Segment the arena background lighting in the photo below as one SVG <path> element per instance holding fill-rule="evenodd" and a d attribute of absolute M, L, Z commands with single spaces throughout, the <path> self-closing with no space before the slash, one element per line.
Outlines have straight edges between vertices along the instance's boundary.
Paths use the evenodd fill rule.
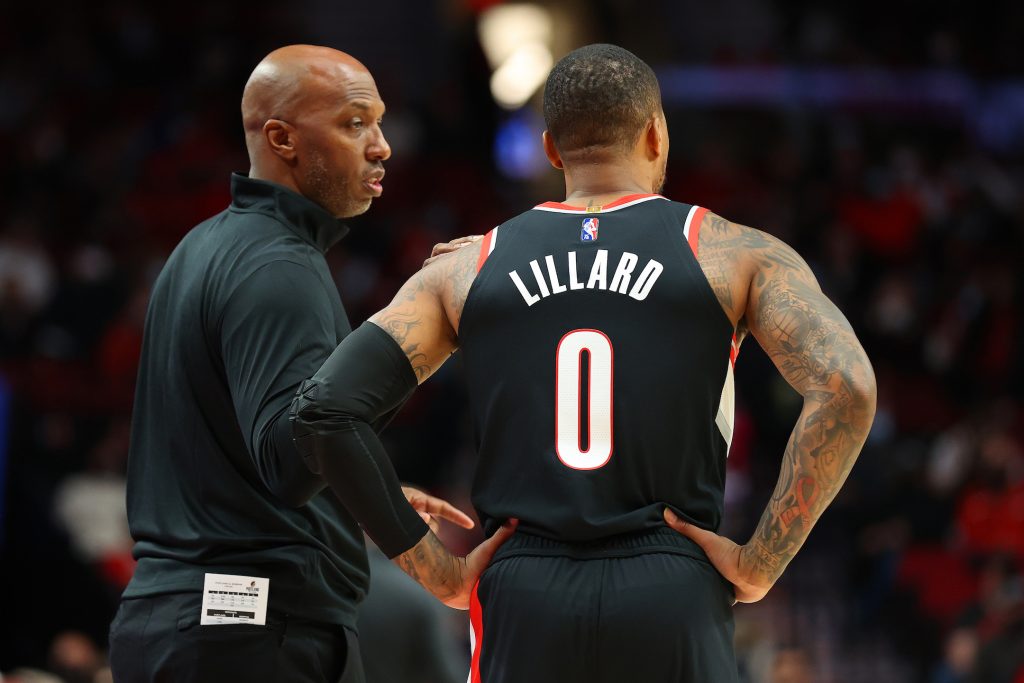
<path fill-rule="evenodd" d="M 552 20 L 550 14 L 545 8 L 531 4 L 510 4 L 492 7 L 481 13 L 478 28 L 481 45 L 493 73 L 490 82 L 491 94 L 502 109 L 516 110 L 523 106 L 542 85 L 554 62 L 550 46 L 552 31 Z"/>

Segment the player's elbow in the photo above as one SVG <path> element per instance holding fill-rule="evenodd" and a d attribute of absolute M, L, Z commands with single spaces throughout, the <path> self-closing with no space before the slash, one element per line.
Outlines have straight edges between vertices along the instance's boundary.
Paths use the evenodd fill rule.
<path fill-rule="evenodd" d="M 860 421 L 864 423 L 865 428 L 870 427 L 875 414 L 877 401 L 877 385 L 874 371 L 865 357 L 862 362 L 854 365 L 845 375 L 844 379 L 849 391 L 852 406 Z"/>
<path fill-rule="evenodd" d="M 324 469 L 324 458 L 336 456 L 339 450 L 333 445 L 342 434 L 353 430 L 357 424 L 367 421 L 345 401 L 338 400 L 335 393 L 325 389 L 322 383 L 307 380 L 303 383 L 291 405 L 289 412 L 292 439 L 307 468 L 314 473 L 320 475 Z"/>
<path fill-rule="evenodd" d="M 293 435 L 297 428 L 305 432 L 330 427 L 349 425 L 353 422 L 371 422 L 376 413 L 372 401 L 351 382 L 309 379 L 304 381 L 300 386 L 289 409 L 289 418 L 291 422 Z"/>
<path fill-rule="evenodd" d="M 289 507 L 296 508 L 304 506 L 325 487 L 324 481 L 304 463 L 301 452 L 297 451 L 292 434 L 292 428 L 288 414 L 286 412 L 272 422 L 270 426 L 255 440 L 256 452 L 255 463 L 263 484 L 277 500 Z"/>

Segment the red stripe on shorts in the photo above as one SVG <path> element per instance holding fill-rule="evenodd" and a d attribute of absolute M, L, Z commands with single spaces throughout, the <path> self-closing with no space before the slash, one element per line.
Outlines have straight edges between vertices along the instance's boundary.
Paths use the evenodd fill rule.
<path fill-rule="evenodd" d="M 482 607 L 479 600 L 478 594 L 479 580 L 477 580 L 472 592 L 470 603 L 470 618 L 474 641 L 471 663 L 471 668 L 470 683 L 481 683 L 480 658 L 482 647 L 483 636 Z"/>

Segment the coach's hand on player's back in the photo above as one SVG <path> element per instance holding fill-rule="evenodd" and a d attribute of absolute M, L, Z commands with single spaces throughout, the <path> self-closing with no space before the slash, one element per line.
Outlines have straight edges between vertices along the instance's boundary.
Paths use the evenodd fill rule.
<path fill-rule="evenodd" d="M 431 530 L 414 547 L 392 559 L 399 567 L 446 605 L 458 609 L 468 609 L 472 592 L 478 578 L 487 567 L 496 551 L 514 533 L 518 520 L 512 519 L 505 522 L 493 535 L 486 539 L 465 557 L 453 555 Z"/>
<path fill-rule="evenodd" d="M 737 602 L 749 603 L 758 601 L 765 596 L 775 582 L 770 577 L 760 576 L 750 558 L 750 552 L 746 548 L 725 537 L 710 531 L 702 529 L 682 520 L 671 509 L 666 508 L 663 515 L 668 526 L 697 543 L 704 551 L 712 564 L 734 587 Z"/>
<path fill-rule="evenodd" d="M 431 256 L 424 261 L 423 266 L 424 268 L 438 259 L 443 256 L 480 241 L 484 237 L 481 235 L 469 235 L 452 240 L 446 243 L 440 243 L 435 245 L 432 250 Z"/>

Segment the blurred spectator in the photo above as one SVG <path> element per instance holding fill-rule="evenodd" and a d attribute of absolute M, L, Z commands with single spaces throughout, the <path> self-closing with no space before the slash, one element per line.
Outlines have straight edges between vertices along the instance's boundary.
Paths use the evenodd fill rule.
<path fill-rule="evenodd" d="M 68 533 L 73 547 L 80 559 L 98 567 L 100 573 L 118 590 L 123 590 L 131 577 L 135 565 L 131 553 L 133 542 L 127 526 L 125 494 L 126 488 L 124 473 L 128 448 L 129 424 L 122 418 L 111 423 L 106 434 L 92 450 L 85 471 L 68 476 L 55 491 L 54 500 L 56 516 Z"/>
<path fill-rule="evenodd" d="M 1024 561 L 1024 450 L 1018 440 L 1004 430 L 987 434 L 981 439 L 975 473 L 961 498 L 957 515 L 957 527 L 967 552 L 980 554 L 991 553 L 1006 553 Z"/>
<path fill-rule="evenodd" d="M 57 286 L 56 273 L 49 254 L 36 236 L 32 226 L 23 224 L 0 237 L 0 352 L 6 357 L 27 353 L 30 335 L 39 314 L 49 302 Z"/>
<path fill-rule="evenodd" d="M 777 651 L 772 667 L 769 683 L 814 683 L 821 680 L 815 674 L 808 653 L 802 648 L 798 646 L 788 646 Z"/>
<path fill-rule="evenodd" d="M 104 667 L 104 659 L 95 643 L 82 633 L 70 631 L 58 634 L 50 646 L 49 669 L 58 676 L 65 683 L 97 683 L 97 676 Z"/>
<path fill-rule="evenodd" d="M 977 659 L 978 641 L 976 633 L 971 628 L 960 628 L 953 631 L 947 636 L 944 648 L 944 656 L 931 678 L 930 683 L 969 683 Z"/>

